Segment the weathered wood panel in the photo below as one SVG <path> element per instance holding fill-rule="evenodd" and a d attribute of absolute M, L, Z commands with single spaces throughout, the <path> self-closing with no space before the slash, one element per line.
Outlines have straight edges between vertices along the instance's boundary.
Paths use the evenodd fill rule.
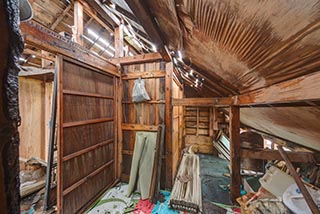
<path fill-rule="evenodd" d="M 58 213 L 78 213 L 82 212 L 108 187 L 116 180 L 116 176 L 115 172 L 116 166 L 116 137 L 115 122 L 116 114 L 114 77 L 72 59 L 59 57 L 59 78 L 60 134 L 58 149 Z"/>
<path fill-rule="evenodd" d="M 183 147 L 187 147 L 192 145 L 193 151 L 197 153 L 210 154 L 214 154 L 215 152 L 212 142 L 214 134 L 213 125 L 214 116 L 213 107 L 190 106 L 186 105 L 184 108 L 184 113 L 183 118 L 184 116 L 183 131 Z"/>
<path fill-rule="evenodd" d="M 154 125 L 165 124 L 165 78 L 164 73 L 166 68 L 166 64 L 161 62 L 129 65 L 123 66 L 123 75 L 122 89 L 123 93 L 122 98 L 122 124 L 131 124 Z M 122 126 L 123 143 L 122 148 L 122 160 L 121 179 L 124 181 L 128 181 L 130 172 L 131 162 L 133 151 L 136 131 L 144 127 L 141 126 Z M 143 78 L 145 82 L 145 86 L 148 94 L 151 99 L 150 101 L 141 103 L 132 103 L 132 92 L 134 85 L 134 81 L 139 77 Z M 165 163 L 162 166 L 162 172 L 165 172 Z M 165 176 L 161 176 L 163 180 L 160 182 L 164 184 Z"/>
<path fill-rule="evenodd" d="M 241 108 L 241 122 L 246 125 L 255 128 L 255 129 L 269 133 L 273 135 L 290 141 L 315 150 L 320 151 L 320 145 L 319 141 L 320 135 L 320 124 L 319 120 L 320 116 L 320 110 L 318 106 L 310 107 L 272 107 L 250 108 Z"/>
<path fill-rule="evenodd" d="M 20 128 L 19 126 L 20 138 L 20 157 L 27 158 L 27 159 L 33 156 L 40 158 L 47 161 L 48 135 L 48 126 L 50 118 L 51 110 L 52 83 L 25 77 L 19 77 L 19 101 L 21 118 L 22 120 Z"/>

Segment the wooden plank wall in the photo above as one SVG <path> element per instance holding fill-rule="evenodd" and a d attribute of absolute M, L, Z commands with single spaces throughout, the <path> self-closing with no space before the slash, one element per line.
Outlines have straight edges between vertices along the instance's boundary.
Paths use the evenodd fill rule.
<path fill-rule="evenodd" d="M 123 88 L 122 105 L 123 109 L 122 118 L 122 123 L 129 124 L 135 124 L 154 125 L 165 124 L 165 74 L 166 64 L 162 62 L 154 62 L 150 63 L 123 66 L 123 74 L 122 82 Z M 131 163 L 134 146 L 135 136 L 136 130 L 122 130 L 123 137 L 122 154 L 121 179 L 123 181 L 128 182 L 130 173 Z M 151 100 L 143 103 L 132 103 L 132 92 L 135 80 L 141 76 L 145 81 L 145 86 Z M 165 173 L 165 164 L 162 164 L 162 175 Z M 163 185 L 164 180 L 160 181 Z M 160 176 L 164 179 L 165 176 Z"/>
<path fill-rule="evenodd" d="M 59 71 L 59 108 L 61 113 L 60 118 L 60 135 L 58 147 L 58 213 L 82 213 L 102 193 L 115 182 L 116 178 L 115 168 L 116 148 L 116 121 L 115 88 L 116 78 L 92 67 L 71 59 L 59 57 L 58 63 Z"/>
<path fill-rule="evenodd" d="M 214 111 L 213 107 L 195 107 L 186 106 L 184 109 L 184 147 L 188 147 L 192 144 L 194 144 L 195 151 L 202 153 L 207 153 L 211 154 L 214 152 L 213 149 L 212 142 L 214 134 L 213 124 L 214 120 Z"/>
<path fill-rule="evenodd" d="M 37 157 L 47 161 L 47 152 L 49 136 L 49 124 L 51 112 L 52 92 L 52 82 L 46 82 L 42 80 L 33 79 L 28 77 L 19 77 L 19 101 L 21 121 L 21 126 L 19 127 L 20 139 L 20 148 L 19 146 L 20 157 L 28 159 L 32 157 Z"/>
<path fill-rule="evenodd" d="M 173 181 L 176 174 L 179 164 L 180 157 L 183 147 L 182 143 L 183 141 L 183 106 L 174 106 L 173 108 L 173 112 L 172 139 L 172 148 L 173 154 L 172 169 Z M 175 82 L 173 82 L 172 93 L 172 97 L 175 98 L 183 98 L 183 89 L 178 86 Z"/>

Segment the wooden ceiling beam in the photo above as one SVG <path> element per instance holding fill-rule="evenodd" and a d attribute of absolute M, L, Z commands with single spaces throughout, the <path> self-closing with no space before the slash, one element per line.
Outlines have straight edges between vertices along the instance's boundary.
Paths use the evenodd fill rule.
<path fill-rule="evenodd" d="M 23 54 L 31 55 L 35 55 L 35 56 L 40 58 L 43 59 L 53 62 L 55 62 L 55 58 L 41 53 L 33 50 L 28 49 L 24 49 Z"/>
<path fill-rule="evenodd" d="M 266 88 L 259 89 L 245 94 L 234 97 L 235 101 L 235 104 L 243 106 L 246 105 L 252 106 L 254 105 L 269 104 L 290 103 L 311 101 L 320 100 L 320 83 L 319 85 L 320 79 L 320 72 L 316 72 L 308 75 L 303 76 L 287 81 L 270 86 Z"/>
<path fill-rule="evenodd" d="M 109 59 L 108 60 L 109 62 L 114 64 L 115 65 L 122 65 L 135 64 L 151 62 L 158 61 L 163 59 L 160 53 L 155 52 L 157 53 L 150 53 L 139 55 L 124 57 Z"/>
<path fill-rule="evenodd" d="M 165 48 L 164 40 L 163 40 L 157 24 L 154 18 L 151 14 L 151 12 L 144 2 L 141 0 L 125 0 L 128 5 L 130 8 L 135 14 L 135 15 L 140 22 L 140 23 L 143 27 L 149 36 L 156 47 L 158 48 L 159 52 L 165 61 L 171 61 L 170 57 Z"/>
<path fill-rule="evenodd" d="M 190 106 L 198 105 L 202 106 L 204 105 L 221 106 L 238 105 L 242 107 L 249 106 L 269 105 L 290 104 L 320 100 L 320 93 L 319 95 L 320 87 L 320 72 L 312 73 L 313 74 L 303 76 L 295 79 L 284 82 L 265 88 L 260 89 L 246 94 L 229 97 L 213 97 L 204 99 L 200 98 L 184 99 L 174 99 L 173 104 L 178 105 Z"/>
<path fill-rule="evenodd" d="M 258 159 L 267 160 L 284 160 L 280 155 L 278 150 L 269 150 L 263 149 L 259 150 L 249 149 L 243 149 L 243 147 L 240 151 L 241 157 L 242 158 Z M 305 163 L 316 163 L 316 161 L 312 152 L 287 152 L 287 154 L 292 162 Z"/>
<path fill-rule="evenodd" d="M 175 106 L 207 106 L 205 107 L 212 106 L 219 106 L 217 107 L 224 106 L 228 106 L 233 105 L 234 101 L 232 97 L 218 97 L 214 98 L 188 98 L 176 99 L 172 99 L 172 105 Z"/>

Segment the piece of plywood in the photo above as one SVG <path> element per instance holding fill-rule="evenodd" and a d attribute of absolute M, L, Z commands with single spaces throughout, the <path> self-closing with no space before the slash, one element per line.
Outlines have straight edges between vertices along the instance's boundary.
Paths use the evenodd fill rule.
<path fill-rule="evenodd" d="M 19 77 L 19 95 L 20 113 L 22 121 L 19 129 L 21 142 L 20 143 L 20 157 L 27 158 L 27 159 L 33 156 L 46 160 L 47 156 L 48 134 L 48 124 L 50 119 L 51 105 L 52 87 L 52 83 L 25 77 Z"/>

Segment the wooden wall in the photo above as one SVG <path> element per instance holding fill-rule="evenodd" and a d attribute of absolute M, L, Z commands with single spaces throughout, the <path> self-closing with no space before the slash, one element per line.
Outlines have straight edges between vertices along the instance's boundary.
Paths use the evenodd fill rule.
<path fill-rule="evenodd" d="M 204 107 L 184 106 L 184 145 L 185 147 L 193 145 L 195 151 L 199 153 L 207 153 L 212 154 L 214 151 L 212 143 L 214 132 L 213 126 L 214 124 L 214 109 L 211 107 Z"/>
<path fill-rule="evenodd" d="M 58 161 L 58 213 L 82 213 L 102 193 L 116 181 L 116 174 L 115 170 L 116 166 L 116 134 L 117 130 L 116 125 L 116 85 L 117 78 L 93 67 L 87 65 L 68 58 L 59 57 L 58 63 L 59 71 L 59 82 L 58 86 L 59 94 L 60 130 L 59 128 Z"/>
<path fill-rule="evenodd" d="M 166 124 L 166 133 L 169 127 L 166 121 L 166 99 L 172 90 L 166 91 L 171 85 L 166 86 L 166 70 L 170 69 L 171 65 L 161 62 L 153 62 L 144 64 L 128 65 L 123 67 L 123 76 L 122 81 L 123 89 L 122 108 L 123 106 L 122 119 L 122 124 L 134 124 L 153 125 Z M 135 130 L 122 130 L 123 138 L 121 168 L 121 180 L 128 181 L 130 173 L 132 155 L 133 153 L 135 137 Z M 152 100 L 142 103 L 132 103 L 132 90 L 134 85 L 134 81 L 141 76 L 145 81 L 146 89 L 151 99 Z M 167 164 L 163 164 L 161 172 L 162 173 L 161 180 L 162 185 L 166 184 L 167 188 L 171 185 L 169 179 L 164 180 L 168 174 L 172 175 L 171 168 L 172 170 L 172 162 L 168 168 Z M 171 144 L 166 141 L 165 144 L 165 149 L 163 157 L 164 161 L 168 162 L 172 161 L 172 151 L 168 151 L 167 146 Z"/>
<path fill-rule="evenodd" d="M 19 77 L 19 100 L 21 120 L 21 126 L 19 127 L 20 137 L 20 157 L 24 158 L 37 157 L 47 161 L 47 154 L 49 134 L 49 124 L 51 112 L 52 90 L 52 82 L 46 82 L 42 80 L 34 79 L 27 77 Z"/>
<path fill-rule="evenodd" d="M 173 113 L 172 120 L 173 118 L 172 129 L 172 145 L 173 157 L 172 166 L 173 164 L 172 171 L 174 177 L 176 175 L 177 167 L 178 167 L 181 154 L 183 147 L 182 143 L 183 141 L 183 107 L 181 106 L 174 106 L 173 109 Z M 183 89 L 179 87 L 176 83 L 177 82 L 173 82 L 172 93 L 172 97 L 175 98 L 183 98 Z"/>

